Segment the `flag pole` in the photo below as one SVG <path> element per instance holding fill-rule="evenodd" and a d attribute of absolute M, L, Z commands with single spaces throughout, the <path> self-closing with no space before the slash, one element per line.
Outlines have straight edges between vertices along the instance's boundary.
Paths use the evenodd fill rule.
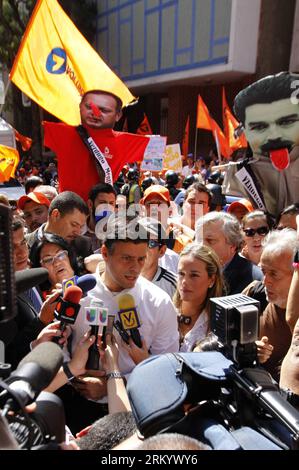
<path fill-rule="evenodd" d="M 197 155 L 197 140 L 198 132 L 198 128 L 196 127 L 195 135 L 195 139 L 194 154 L 194 160 L 196 159 Z"/>

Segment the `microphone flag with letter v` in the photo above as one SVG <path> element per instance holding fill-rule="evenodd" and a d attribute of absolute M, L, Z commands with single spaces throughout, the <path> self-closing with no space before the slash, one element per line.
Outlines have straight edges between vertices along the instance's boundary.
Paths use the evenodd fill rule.
<path fill-rule="evenodd" d="M 118 302 L 119 308 L 118 315 L 121 323 L 124 330 L 129 330 L 137 328 L 141 326 L 140 320 L 136 309 L 134 297 L 130 294 L 124 294 L 119 297 Z"/>

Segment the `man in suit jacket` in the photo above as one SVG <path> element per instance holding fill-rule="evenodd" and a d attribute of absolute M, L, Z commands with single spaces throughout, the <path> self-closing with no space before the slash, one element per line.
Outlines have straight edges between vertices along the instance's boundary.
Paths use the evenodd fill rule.
<path fill-rule="evenodd" d="M 239 293 L 250 283 L 254 280 L 262 280 L 263 276 L 262 271 L 250 261 L 240 255 L 239 252 L 242 242 L 241 226 L 235 217 L 225 212 L 211 212 L 198 219 L 196 227 L 196 242 L 203 242 L 206 246 L 210 246 L 216 253 L 223 268 L 223 272 L 227 287 L 227 294 L 231 295 Z"/>
<path fill-rule="evenodd" d="M 47 222 L 27 236 L 27 242 L 30 248 L 33 246 L 34 242 L 41 239 L 44 232 L 49 232 L 58 235 L 66 240 L 72 247 L 78 259 L 83 259 L 93 253 L 92 249 L 91 240 L 87 237 L 80 235 L 85 226 L 87 217 L 89 213 L 88 207 L 81 197 L 70 191 L 65 191 L 56 196 L 55 198 L 51 203 L 49 209 L 49 213 Z"/>

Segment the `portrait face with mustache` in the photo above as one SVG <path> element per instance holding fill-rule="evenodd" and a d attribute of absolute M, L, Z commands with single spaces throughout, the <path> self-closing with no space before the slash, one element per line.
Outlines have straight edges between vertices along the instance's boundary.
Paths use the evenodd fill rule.
<path fill-rule="evenodd" d="M 245 133 L 248 141 L 254 154 L 269 156 L 269 153 L 274 150 L 286 149 L 290 152 L 293 147 L 299 144 L 299 104 L 293 104 L 289 98 L 285 98 L 271 103 L 260 103 L 251 105 L 246 108 L 245 115 Z"/>

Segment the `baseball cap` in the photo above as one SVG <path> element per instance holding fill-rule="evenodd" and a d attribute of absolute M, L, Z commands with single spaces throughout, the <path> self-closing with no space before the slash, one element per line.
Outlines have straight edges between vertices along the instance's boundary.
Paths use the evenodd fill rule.
<path fill-rule="evenodd" d="M 18 201 L 18 208 L 22 210 L 23 210 L 26 203 L 32 201 L 38 204 L 47 206 L 48 207 L 50 206 L 50 202 L 46 196 L 44 194 L 37 192 L 33 191 L 35 192 L 31 192 L 26 195 L 22 196 Z"/>
<path fill-rule="evenodd" d="M 244 198 L 245 199 L 240 199 L 239 201 L 235 201 L 230 204 L 227 210 L 228 213 L 234 212 L 232 211 L 238 207 L 240 207 L 245 208 L 248 212 L 252 212 L 254 209 L 250 201 L 249 200 Z"/>
<path fill-rule="evenodd" d="M 169 191 L 166 187 L 159 185 L 152 185 L 145 190 L 143 198 L 140 201 L 141 204 L 145 204 L 145 202 L 158 197 L 159 198 L 165 201 L 169 206 L 170 204 L 170 196 Z"/>

